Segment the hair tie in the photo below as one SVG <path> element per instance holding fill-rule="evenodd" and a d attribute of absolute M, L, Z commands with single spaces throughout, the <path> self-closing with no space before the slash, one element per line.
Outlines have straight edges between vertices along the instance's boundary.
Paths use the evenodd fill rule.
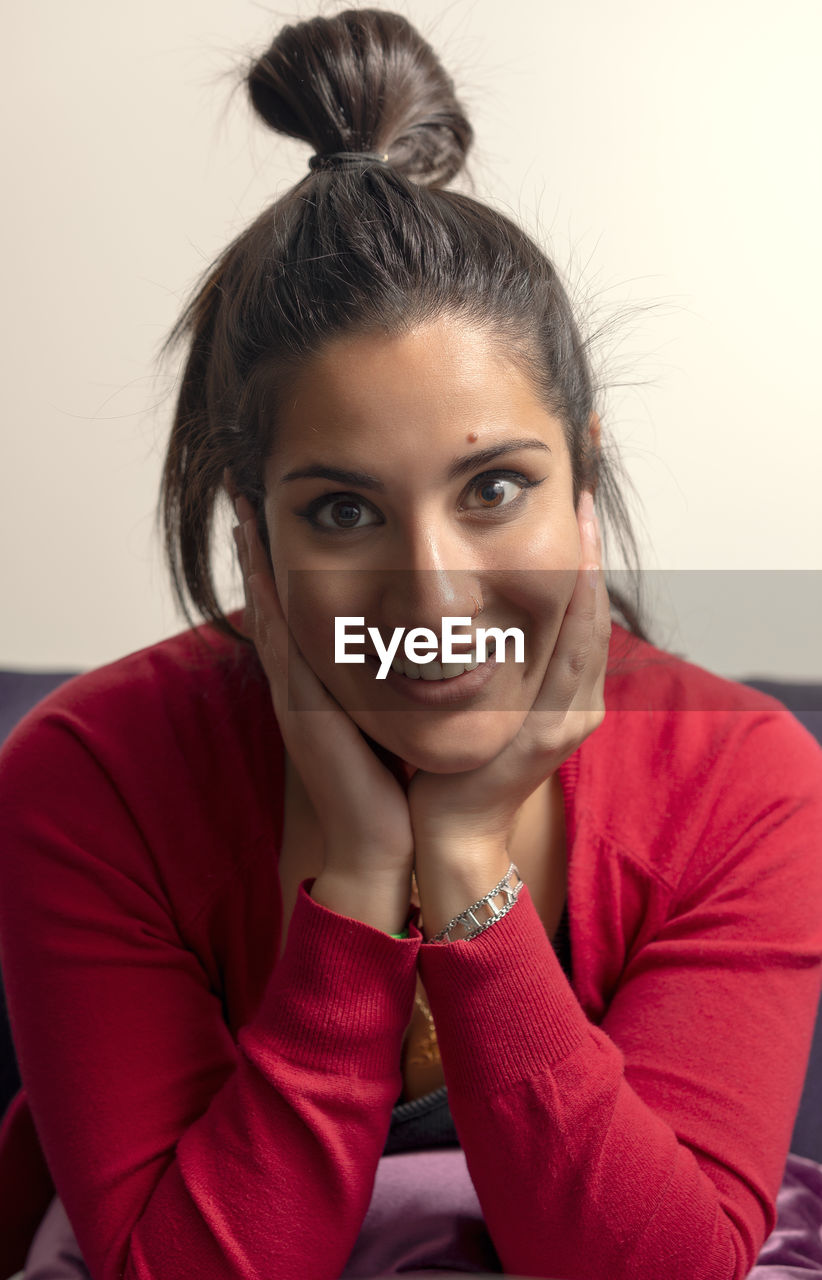
<path fill-rule="evenodd" d="M 345 167 L 350 164 L 373 161 L 388 164 L 388 153 L 346 151 L 345 152 L 323 153 L 318 153 L 311 156 L 308 163 L 311 170 L 316 170 L 322 168 L 330 168 Z"/>

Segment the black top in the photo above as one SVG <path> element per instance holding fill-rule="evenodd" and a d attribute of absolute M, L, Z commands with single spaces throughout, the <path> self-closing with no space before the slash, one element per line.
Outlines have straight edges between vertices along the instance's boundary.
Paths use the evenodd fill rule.
<path fill-rule="evenodd" d="M 415 1150 L 459 1146 L 459 1141 L 453 1121 L 448 1101 L 447 1086 L 443 1086 L 416 1099 L 396 1105 L 393 1109 L 391 1124 L 384 1149 L 384 1155 Z M 572 975 L 569 924 L 566 903 L 552 943 L 561 966 L 569 981 Z"/>

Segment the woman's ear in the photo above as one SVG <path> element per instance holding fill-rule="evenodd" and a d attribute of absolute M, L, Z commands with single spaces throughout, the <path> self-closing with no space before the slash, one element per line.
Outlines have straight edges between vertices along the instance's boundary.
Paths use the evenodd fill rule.
<path fill-rule="evenodd" d="M 262 505 L 257 506 L 252 503 L 252 509 L 255 515 L 259 536 L 267 557 L 269 567 L 273 574 L 274 569 L 269 536 Z M 232 504 L 236 505 L 236 500 L 241 494 L 229 467 L 224 467 L 222 479 L 224 487 Z"/>
<path fill-rule="evenodd" d="M 227 466 L 223 471 L 223 484 L 228 494 L 230 499 L 233 503 L 239 495 L 239 491 L 235 483 L 230 469 Z"/>
<path fill-rule="evenodd" d="M 587 448 L 588 463 L 586 470 L 590 478 L 590 490 L 595 498 L 599 473 L 599 460 L 601 449 L 601 423 L 599 415 L 596 411 L 592 410 L 589 418 Z"/>

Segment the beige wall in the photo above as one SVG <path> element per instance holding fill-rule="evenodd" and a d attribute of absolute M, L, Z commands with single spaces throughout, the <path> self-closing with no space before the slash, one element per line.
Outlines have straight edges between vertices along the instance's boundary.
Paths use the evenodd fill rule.
<path fill-rule="evenodd" d="M 455 0 L 439 18 L 440 0 L 399 0 L 394 4 L 427 32 L 457 80 L 478 137 L 472 169 L 478 195 L 499 203 L 541 234 L 595 323 L 623 316 L 605 348 L 612 383 L 603 406 L 644 504 L 645 564 L 666 573 L 663 595 L 682 597 L 678 630 L 667 612 L 662 638 L 718 670 L 822 677 L 822 507 L 818 495 L 822 464 L 818 375 L 820 274 L 819 53 L 822 17 L 819 0 L 505 0 Z M 255 126 L 230 77 L 244 51 L 259 48 L 279 22 L 316 13 L 315 1 L 266 13 L 254 0 L 143 0 L 138 7 L 101 0 L 30 0 L 7 18 L 4 129 L 2 467 L 0 471 L 3 612 L 0 665 L 93 666 L 178 629 L 153 529 L 153 511 L 176 371 L 157 377 L 153 357 L 193 279 L 259 208 L 302 174 L 309 152 Z M 751 610 L 740 631 L 728 577 L 682 571 L 727 569 Z"/>

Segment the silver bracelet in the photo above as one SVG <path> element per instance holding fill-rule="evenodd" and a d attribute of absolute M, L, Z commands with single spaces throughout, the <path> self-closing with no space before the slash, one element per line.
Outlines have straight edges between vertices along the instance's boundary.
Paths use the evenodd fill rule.
<path fill-rule="evenodd" d="M 493 925 L 511 910 L 524 883 L 515 865 L 512 861 L 505 875 L 490 892 L 454 917 L 440 932 L 427 941 L 435 943 L 473 939 Z M 462 937 L 452 938 L 450 932 L 460 925 L 465 931 Z M 475 913 L 486 906 L 490 914 L 483 920 Z M 503 902 L 499 907 L 493 901 L 499 894 L 503 894 Z M 510 882 L 512 873 L 517 876 L 517 882 L 512 886 Z"/>

